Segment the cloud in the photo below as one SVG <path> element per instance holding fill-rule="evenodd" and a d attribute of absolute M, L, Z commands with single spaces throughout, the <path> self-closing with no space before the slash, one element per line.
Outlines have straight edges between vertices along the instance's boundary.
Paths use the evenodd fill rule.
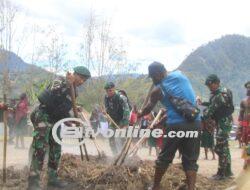
<path fill-rule="evenodd" d="M 184 31 L 180 25 L 176 22 L 170 20 L 166 21 L 163 21 L 159 23 L 148 26 L 132 29 L 128 32 L 132 35 L 145 41 L 147 41 L 156 46 L 169 46 L 179 44 L 181 44 L 185 42 L 184 37 Z"/>
<path fill-rule="evenodd" d="M 249 8 L 250 4 L 250 0 L 234 0 L 230 1 L 226 0 L 212 0 L 208 1 L 192 0 L 187 1 L 179 0 L 135 0 L 65 0 L 12 0 L 21 4 L 27 11 L 27 17 L 31 18 L 39 23 L 41 21 L 48 24 L 55 23 L 65 36 L 64 38 L 69 45 L 69 51 L 73 58 L 77 57 L 71 52 L 79 52 L 79 43 L 82 38 L 81 34 L 84 20 L 88 17 L 90 9 L 93 9 L 101 18 L 112 18 L 112 35 L 123 38 L 128 45 L 128 51 L 129 59 L 133 59 L 136 62 L 142 60 L 146 67 L 149 62 L 153 60 L 166 61 L 169 68 L 176 68 L 191 51 L 203 44 L 227 34 L 234 33 L 245 35 L 250 35 L 250 26 L 249 22 L 250 14 Z"/>

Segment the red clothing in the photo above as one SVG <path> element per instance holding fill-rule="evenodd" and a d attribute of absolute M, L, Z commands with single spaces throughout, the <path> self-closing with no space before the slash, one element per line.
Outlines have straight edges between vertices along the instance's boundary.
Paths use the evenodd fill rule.
<path fill-rule="evenodd" d="M 28 112 L 28 102 L 26 98 L 22 100 L 20 100 L 20 101 L 17 105 L 15 115 L 15 122 L 18 123 L 19 123 L 22 118 L 27 116 Z"/>
<path fill-rule="evenodd" d="M 156 142 L 157 144 L 157 148 L 158 146 L 161 150 L 163 148 L 164 140 L 164 136 L 166 133 L 166 129 L 163 127 L 159 128 L 162 129 L 163 133 L 161 137 L 157 138 Z"/>
<path fill-rule="evenodd" d="M 133 126 L 137 121 L 137 113 L 132 111 L 131 110 L 129 122 L 130 126 Z"/>
<path fill-rule="evenodd" d="M 244 142 L 245 144 L 249 144 L 248 143 L 250 140 L 250 127 L 249 126 L 245 127 L 243 125 L 242 132 L 242 142 Z"/>
<path fill-rule="evenodd" d="M 239 118 L 238 117 L 239 124 L 242 128 L 242 135 L 241 137 L 243 142 L 247 145 L 250 140 L 250 97 L 248 97 L 241 101 L 240 107 Z"/>
<path fill-rule="evenodd" d="M 250 126 L 250 125 L 249 121 L 239 121 L 240 126 L 245 127 L 246 127 Z"/>
<path fill-rule="evenodd" d="M 0 103 L 0 110 L 4 110 L 8 107 L 2 103 Z"/>

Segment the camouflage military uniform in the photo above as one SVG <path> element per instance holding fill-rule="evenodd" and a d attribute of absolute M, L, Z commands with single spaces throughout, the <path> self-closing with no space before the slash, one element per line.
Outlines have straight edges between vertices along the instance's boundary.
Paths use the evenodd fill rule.
<path fill-rule="evenodd" d="M 112 98 L 105 97 L 105 107 L 107 111 L 107 112 L 110 116 L 116 123 L 119 127 L 129 126 L 129 121 L 130 109 L 129 107 L 127 98 L 123 95 L 122 95 L 117 92 L 116 93 Z M 110 146 L 113 153 L 115 155 L 117 154 L 123 145 L 125 139 L 121 138 L 117 139 L 113 136 L 109 139 Z M 110 128 L 115 131 L 117 129 L 111 121 L 110 124 Z"/>
<path fill-rule="evenodd" d="M 61 145 L 57 144 L 54 139 L 52 135 L 52 128 L 55 123 L 59 120 L 64 118 L 69 117 L 69 112 L 72 106 L 70 95 L 70 89 L 64 78 L 60 77 L 53 81 L 47 88 L 38 98 L 41 104 L 32 112 L 31 116 L 31 120 L 34 126 L 33 137 L 33 141 L 32 145 L 34 150 L 31 163 L 30 176 L 34 178 L 38 181 L 40 176 L 40 173 L 42 169 L 46 152 L 49 151 L 48 168 L 48 177 L 49 181 L 54 181 L 57 177 L 57 171 L 61 154 Z"/>
<path fill-rule="evenodd" d="M 216 119 L 215 120 L 217 124 L 217 129 L 216 140 L 215 151 L 219 158 L 219 164 L 218 173 L 220 173 L 220 175 L 225 176 L 231 175 L 231 158 L 228 141 L 229 136 L 232 126 L 232 117 L 230 116 L 223 117 L 219 117 L 218 111 L 222 111 L 223 113 L 223 105 L 228 104 L 227 97 L 227 89 L 222 87 L 221 87 L 211 94 L 210 100 L 207 111 L 204 117 L 207 118 L 212 117 L 210 118 Z"/>

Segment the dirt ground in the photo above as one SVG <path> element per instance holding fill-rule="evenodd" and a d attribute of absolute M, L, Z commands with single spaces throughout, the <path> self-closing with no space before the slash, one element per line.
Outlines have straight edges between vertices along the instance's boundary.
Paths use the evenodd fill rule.
<path fill-rule="evenodd" d="M 73 168 L 65 168 L 61 169 L 63 177 L 67 179 L 72 179 L 72 183 L 76 177 L 75 170 L 78 171 L 78 168 L 86 168 L 80 171 L 79 170 L 78 181 L 84 181 L 91 187 L 84 187 L 84 189 L 107 189 L 102 185 L 107 183 L 107 179 L 111 177 L 118 171 L 121 176 L 116 178 L 117 182 L 121 181 L 127 187 L 129 181 L 133 180 L 130 175 L 137 179 L 138 183 L 135 184 L 131 182 L 131 189 L 144 189 L 148 184 L 152 182 L 154 161 L 156 158 L 154 149 L 152 152 L 152 156 L 149 157 L 148 148 L 141 148 L 138 153 L 139 158 L 135 161 L 130 161 L 136 163 L 137 170 L 145 171 L 139 174 L 131 172 L 131 168 L 125 165 L 123 169 L 111 168 L 111 174 L 107 173 L 104 182 L 102 178 L 98 181 L 89 181 L 82 178 L 87 175 L 91 178 L 97 176 L 98 172 L 90 174 L 88 173 L 98 167 L 99 172 L 105 171 L 111 165 L 112 161 L 110 161 L 111 152 L 107 140 L 98 139 L 97 142 L 105 153 L 108 159 L 104 160 L 96 160 L 96 157 L 92 157 L 93 161 L 92 165 L 88 163 L 89 164 L 79 163 L 79 156 L 75 157 L 69 154 L 79 155 L 79 147 L 63 147 L 63 154 L 66 154 L 61 161 Z M 29 147 L 32 139 L 27 137 L 25 140 L 26 149 L 19 149 L 15 148 L 15 145 L 8 145 L 7 154 L 7 167 L 9 167 L 9 173 L 15 173 L 14 177 L 18 178 L 25 184 L 27 178 L 28 170 L 27 166 L 29 162 Z M 217 169 L 218 160 L 211 160 L 212 156 L 213 155 L 209 154 L 209 160 L 204 160 L 204 152 L 202 148 L 201 151 L 200 158 L 198 162 L 199 166 L 198 177 L 198 181 L 199 189 L 221 189 L 227 186 L 233 185 L 233 179 L 225 182 L 223 185 L 209 181 L 207 177 L 209 177 L 215 173 L 216 173 Z M 184 181 L 184 174 L 181 170 L 180 161 L 177 154 L 174 160 L 174 164 L 167 172 L 163 181 L 163 186 L 171 189 L 182 189 L 178 186 Z M 232 170 L 236 179 L 242 170 L 243 161 L 241 158 L 241 149 L 239 149 L 236 142 L 230 142 L 230 146 L 232 158 Z M 97 155 L 97 152 L 92 141 L 87 141 L 86 143 L 88 151 L 90 155 Z M 116 189 L 118 188 L 112 186 L 113 181 L 108 181 L 110 185 L 109 189 Z M 2 155 L 2 150 L 3 144 L 0 140 L 0 151 Z M 16 170 L 20 170 L 21 175 L 12 171 Z M 0 167 L 2 167 L 2 157 L 1 155 L 0 160 Z M 25 185 L 18 188 L 19 189 L 25 189 Z M 90 186 L 95 182 L 95 187 Z M 7 187 L 6 187 L 3 189 L 12 189 Z M 83 190 L 82 186 L 78 188 Z M 168 181 L 172 181 L 171 185 Z M 120 186 L 118 189 L 123 189 Z M 13 177 L 8 175 L 9 178 Z M 74 186 L 74 183 L 70 184 Z"/>

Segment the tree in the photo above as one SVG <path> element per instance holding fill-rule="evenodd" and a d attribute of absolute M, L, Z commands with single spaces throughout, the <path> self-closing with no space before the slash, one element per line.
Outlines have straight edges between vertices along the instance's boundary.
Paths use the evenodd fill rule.
<path fill-rule="evenodd" d="M 93 104 L 92 105 L 96 104 L 96 100 L 100 104 L 102 104 L 104 91 L 103 88 L 104 85 L 107 80 L 112 80 L 116 75 L 123 74 L 128 74 L 131 70 L 135 71 L 135 67 L 131 67 L 132 65 L 128 63 L 127 56 L 127 52 L 122 38 L 115 37 L 112 33 L 112 29 L 111 20 L 104 17 L 98 17 L 93 10 L 91 10 L 88 18 L 84 21 L 83 36 L 83 41 L 80 48 L 80 54 L 83 65 L 90 69 L 92 74 L 96 77 L 93 81 L 89 81 L 85 88 L 86 89 L 80 98 L 85 103 L 84 99 L 90 101 L 89 105 Z"/>
<path fill-rule="evenodd" d="M 84 24 L 83 33 L 83 41 L 80 48 L 80 54 L 82 62 L 87 68 L 91 69 L 96 76 L 100 76 L 118 74 L 124 72 L 129 73 L 129 69 L 128 65 L 126 48 L 124 44 L 124 40 L 120 37 L 115 37 L 112 33 L 112 27 L 111 20 L 104 17 L 98 17 L 92 9 L 90 12 L 89 17 L 85 20 Z"/>
<path fill-rule="evenodd" d="M 42 30 L 41 28 L 34 24 L 32 34 L 33 46 L 31 55 L 31 63 L 34 64 L 38 62 L 42 63 L 50 72 L 51 74 L 47 73 L 45 78 L 41 81 L 36 81 L 36 83 L 32 80 L 25 85 L 25 90 L 28 94 L 32 104 L 36 102 L 38 96 L 57 75 L 62 73 L 63 70 L 68 67 L 68 62 L 65 60 L 67 44 L 63 42 L 62 35 L 57 32 L 55 26 L 49 26 L 47 31 Z M 46 41 L 41 42 L 37 44 L 37 36 L 40 36 L 42 38 L 46 37 Z M 30 73 L 30 77 L 33 77 L 32 73 Z M 32 71 L 32 66 L 31 69 Z"/>
<path fill-rule="evenodd" d="M 39 62 L 51 72 L 56 76 L 58 74 L 62 73 L 67 66 L 68 66 L 68 61 L 66 60 L 66 56 L 67 44 L 63 42 L 65 41 L 63 39 L 63 35 L 57 32 L 55 26 L 49 26 L 47 31 L 44 32 L 44 38 L 46 35 L 46 40 L 42 42 L 38 46 L 34 48 L 38 50 L 39 51 L 33 53 L 32 57 L 32 61 L 34 61 L 35 55 L 38 59 L 39 57 Z"/>
<path fill-rule="evenodd" d="M 7 94 L 10 90 L 10 85 L 8 64 L 9 57 L 9 53 L 12 49 L 12 42 L 14 33 L 13 30 L 13 24 L 15 20 L 18 10 L 17 6 L 16 6 L 9 1 L 7 0 L 1 0 L 0 3 L 0 61 L 2 65 L 3 63 L 3 81 L 2 79 L 3 85 L 3 92 Z"/>

